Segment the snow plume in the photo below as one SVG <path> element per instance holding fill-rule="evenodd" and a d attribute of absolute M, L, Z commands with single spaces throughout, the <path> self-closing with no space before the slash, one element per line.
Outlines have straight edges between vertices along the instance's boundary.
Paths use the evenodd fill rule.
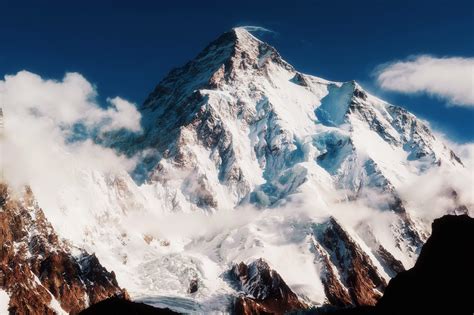
<path fill-rule="evenodd" d="M 50 198 L 66 187 L 74 187 L 78 184 L 74 181 L 80 170 L 93 170 L 107 172 L 120 172 L 134 167 L 135 161 L 119 156 L 114 151 L 95 144 L 90 138 L 91 133 L 97 135 L 107 131 L 125 129 L 135 132 L 140 132 L 140 114 L 134 105 L 118 97 L 108 99 L 108 108 L 103 108 L 97 102 L 97 92 L 94 86 L 78 73 L 67 73 L 61 81 L 44 79 L 37 75 L 26 71 L 21 71 L 14 75 L 7 75 L 0 83 L 0 102 L 3 108 L 5 119 L 5 129 L 1 155 L 5 180 L 17 188 L 27 184 L 31 186 L 40 199 Z M 81 137 L 76 137 L 77 130 L 82 133 Z"/>
<path fill-rule="evenodd" d="M 269 33 L 276 34 L 276 32 L 267 28 L 259 26 L 256 26 L 249 25 L 245 26 L 240 26 L 237 28 L 241 28 L 249 32 L 258 32 Z"/>
<path fill-rule="evenodd" d="M 474 107 L 474 58 L 452 57 L 438 58 L 427 55 L 420 56 L 412 57 L 405 61 L 399 61 L 393 62 L 380 66 L 376 74 L 378 83 L 382 88 L 403 93 L 427 93 L 441 98 L 447 101 L 454 106 Z"/>

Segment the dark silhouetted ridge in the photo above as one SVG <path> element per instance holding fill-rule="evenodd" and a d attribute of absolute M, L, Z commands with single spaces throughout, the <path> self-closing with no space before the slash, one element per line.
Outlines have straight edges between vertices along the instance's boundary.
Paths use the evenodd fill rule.
<path fill-rule="evenodd" d="M 390 281 L 383 296 L 374 308 L 369 306 L 344 309 L 339 309 L 329 306 L 306 312 L 307 314 L 362 315 L 370 314 L 375 315 L 433 314 L 461 315 L 466 314 L 472 315 L 474 311 L 474 257 L 473 253 L 474 245 L 474 219 L 466 215 L 447 215 L 433 221 L 432 234 L 422 248 L 420 255 L 414 267 L 409 270 L 401 272 Z"/>
<path fill-rule="evenodd" d="M 180 314 L 166 308 L 164 309 L 157 308 L 141 303 L 133 302 L 117 297 L 112 297 L 93 305 L 87 309 L 81 312 L 80 315 L 102 315 L 106 314 L 121 315 L 169 315 Z"/>

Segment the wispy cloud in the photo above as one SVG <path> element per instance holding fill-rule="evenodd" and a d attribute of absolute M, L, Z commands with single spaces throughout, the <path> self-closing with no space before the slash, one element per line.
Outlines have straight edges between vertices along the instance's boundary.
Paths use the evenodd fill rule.
<path fill-rule="evenodd" d="M 5 116 L 5 133 L 0 150 L 0 164 L 4 169 L 4 177 L 7 182 L 17 188 L 28 183 L 39 196 L 54 196 L 64 187 L 75 187 L 75 171 L 89 169 L 112 173 L 133 169 L 136 161 L 119 155 L 114 151 L 96 144 L 88 137 L 79 141 L 68 141 L 75 138 L 75 126 L 82 125 L 87 134 L 94 132 L 101 134 L 109 131 L 125 129 L 135 132 L 141 131 L 141 115 L 133 104 L 119 97 L 109 98 L 106 106 L 97 103 L 97 89 L 79 73 L 67 73 L 62 80 L 49 80 L 27 71 L 21 71 L 14 75 L 7 75 L 4 79 L 0 79 L 0 104 L 2 104 Z"/>
<path fill-rule="evenodd" d="M 240 26 L 238 27 L 246 30 L 249 32 L 262 32 L 276 34 L 276 32 L 267 28 L 259 26 L 250 25 L 246 25 L 244 26 Z"/>
<path fill-rule="evenodd" d="M 409 94 L 414 93 L 425 93 L 446 100 L 448 104 L 453 106 L 474 107 L 474 58 L 454 57 L 449 57 L 439 58 L 428 55 L 422 55 L 411 57 L 406 60 L 392 62 L 379 66 L 376 72 L 377 82 L 383 89 Z"/>

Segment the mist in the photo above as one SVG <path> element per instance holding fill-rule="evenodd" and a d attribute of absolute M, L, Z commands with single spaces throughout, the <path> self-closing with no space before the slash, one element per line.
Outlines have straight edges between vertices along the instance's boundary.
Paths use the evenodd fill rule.
<path fill-rule="evenodd" d="M 0 156 L 5 180 L 14 191 L 21 191 L 25 185 L 30 185 L 42 207 L 58 205 L 59 192 L 65 189 L 73 190 L 81 188 L 79 179 L 87 169 L 110 174 L 125 172 L 135 167 L 136 161 L 117 154 L 114 150 L 96 144 L 92 139 L 92 135 L 112 130 L 125 129 L 135 132 L 141 132 L 140 115 L 135 105 L 119 97 L 108 98 L 107 104 L 99 104 L 97 89 L 81 75 L 77 73 L 66 73 L 62 80 L 44 79 L 37 75 L 27 71 L 21 71 L 14 75 L 7 75 L 0 83 L 0 104 L 2 104 L 4 115 L 4 133 Z M 81 126 L 82 134 L 80 140 L 74 140 L 77 128 Z"/>

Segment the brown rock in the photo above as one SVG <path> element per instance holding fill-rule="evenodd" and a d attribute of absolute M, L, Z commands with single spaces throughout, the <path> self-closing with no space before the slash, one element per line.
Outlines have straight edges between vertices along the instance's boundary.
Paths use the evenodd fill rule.
<path fill-rule="evenodd" d="M 352 305 L 352 300 L 349 295 L 348 291 L 341 282 L 335 273 L 333 265 L 330 261 L 327 253 L 320 245 L 315 242 L 314 245 L 317 256 L 319 257 L 322 265 L 321 274 L 321 280 L 323 284 L 326 296 L 330 304 L 337 306 L 343 306 Z"/>
<path fill-rule="evenodd" d="M 27 188 L 22 196 L 21 200 L 11 197 L 7 186 L 0 183 L 0 247 L 0 287 L 10 294 L 9 310 L 11 314 L 55 314 L 49 307 L 52 297 L 56 298 L 65 311 L 75 314 L 87 307 L 89 303 L 95 303 L 112 296 L 119 295 L 127 298 L 127 292 L 119 287 L 114 274 L 109 272 L 102 266 L 94 255 L 83 252 L 79 258 L 72 255 L 67 244 L 59 238 L 34 199 L 31 189 Z"/>
<path fill-rule="evenodd" d="M 277 272 L 269 267 L 269 266 L 263 259 L 259 259 L 248 265 L 242 262 L 234 266 L 231 271 L 231 274 L 237 284 L 238 289 L 242 291 L 245 295 L 237 297 L 234 303 L 233 311 L 237 314 L 283 314 L 290 311 L 308 308 L 305 304 L 299 300 L 297 296 L 288 286 Z"/>
<path fill-rule="evenodd" d="M 331 264 L 337 268 L 341 277 L 340 281 L 349 293 L 351 304 L 358 305 L 375 305 L 381 294 L 386 286 L 386 282 L 381 276 L 369 257 L 341 226 L 338 223 L 333 217 L 328 222 L 315 226 L 315 234 L 316 240 L 324 249 L 328 253 Z M 323 278 L 326 292 L 330 292 L 333 299 L 332 303 L 338 305 L 346 305 L 347 301 L 346 297 L 339 288 L 336 281 L 332 281 L 331 275 L 326 282 Z"/>

